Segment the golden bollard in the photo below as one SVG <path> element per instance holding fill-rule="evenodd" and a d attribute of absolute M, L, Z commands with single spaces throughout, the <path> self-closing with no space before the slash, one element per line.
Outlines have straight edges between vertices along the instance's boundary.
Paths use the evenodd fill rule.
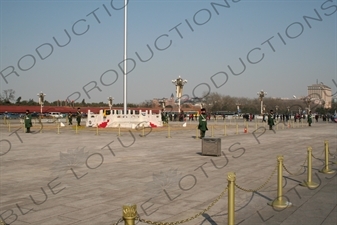
<path fill-rule="evenodd" d="M 196 127 L 196 135 L 195 139 L 198 139 L 199 138 L 198 133 L 198 127 Z"/>
<path fill-rule="evenodd" d="M 226 123 L 224 126 L 224 136 L 226 136 Z"/>
<path fill-rule="evenodd" d="M 283 209 L 291 206 L 292 204 L 292 203 L 283 198 L 283 192 L 282 188 L 283 186 L 282 182 L 283 176 L 283 155 L 282 157 L 281 155 L 277 157 L 278 164 L 278 168 L 277 187 L 277 197 L 278 198 L 267 204 L 270 205 L 273 207 Z"/>
<path fill-rule="evenodd" d="M 60 134 L 60 122 L 57 122 L 57 134 Z"/>
<path fill-rule="evenodd" d="M 168 125 L 168 134 L 167 138 L 171 138 L 170 131 L 170 125 Z"/>
<path fill-rule="evenodd" d="M 336 171 L 329 169 L 329 145 L 327 140 L 324 141 L 325 149 L 325 165 L 323 169 L 319 171 L 319 172 L 327 174 L 332 174 L 336 172 Z"/>
<path fill-rule="evenodd" d="M 120 123 L 118 126 L 118 137 L 122 136 L 120 134 Z"/>
<path fill-rule="evenodd" d="M 214 137 L 214 125 L 212 125 L 211 128 L 211 137 Z"/>
<path fill-rule="evenodd" d="M 126 204 L 128 205 L 123 205 L 123 215 L 124 225 L 135 225 L 135 220 L 137 216 L 137 206 L 134 204 Z"/>
<path fill-rule="evenodd" d="M 75 128 L 75 133 L 78 134 L 78 125 L 76 125 Z"/>
<path fill-rule="evenodd" d="M 98 136 L 99 135 L 98 128 L 99 127 L 97 123 L 96 126 L 96 135 Z"/>
<path fill-rule="evenodd" d="M 228 225 L 235 225 L 235 186 L 236 176 L 234 172 L 229 172 L 228 175 L 227 179 L 228 181 Z"/>
<path fill-rule="evenodd" d="M 307 175 L 307 181 L 305 181 L 299 184 L 302 186 L 311 188 L 315 188 L 319 186 L 320 185 L 314 182 L 312 182 L 312 148 L 310 147 L 308 147 L 307 152 L 308 156 L 307 154 L 307 170 L 308 168 Z"/>

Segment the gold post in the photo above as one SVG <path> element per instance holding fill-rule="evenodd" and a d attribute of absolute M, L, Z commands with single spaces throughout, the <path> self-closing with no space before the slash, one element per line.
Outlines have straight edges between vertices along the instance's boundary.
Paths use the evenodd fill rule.
<path fill-rule="evenodd" d="M 11 131 L 10 127 L 11 128 L 10 126 L 10 122 L 8 122 L 8 128 L 9 132 Z"/>
<path fill-rule="evenodd" d="M 123 205 L 123 215 L 124 225 L 135 225 L 135 220 L 137 216 L 137 206 L 134 204 L 126 204 L 128 205 Z"/>
<path fill-rule="evenodd" d="M 283 209 L 291 206 L 292 204 L 292 203 L 283 198 L 282 188 L 283 184 L 282 185 L 283 173 L 283 155 L 282 157 L 281 155 L 277 157 L 278 165 L 278 171 L 277 186 L 278 184 L 277 191 L 277 198 L 268 204 L 272 206 L 273 207 Z"/>
<path fill-rule="evenodd" d="M 310 188 L 314 188 L 318 187 L 318 184 L 314 182 L 312 182 L 312 148 L 310 147 L 308 147 L 307 152 L 307 170 L 308 168 L 307 175 L 307 181 L 305 181 L 299 184 L 302 186 L 308 187 Z"/>
<path fill-rule="evenodd" d="M 145 137 L 145 131 L 144 133 L 145 129 L 145 125 L 143 123 L 142 136 L 143 137 Z"/>
<path fill-rule="evenodd" d="M 229 172 L 228 175 L 227 179 L 228 181 L 228 225 L 235 225 L 235 186 L 236 176 L 234 172 Z"/>
<path fill-rule="evenodd" d="M 98 128 L 98 124 L 96 124 L 96 135 L 98 136 L 99 135 Z"/>
<path fill-rule="evenodd" d="M 167 138 L 171 138 L 170 131 L 170 125 L 168 123 L 168 134 Z"/>
<path fill-rule="evenodd" d="M 199 138 L 198 133 L 198 127 L 196 127 L 196 135 L 195 139 L 198 139 Z"/>
<path fill-rule="evenodd" d="M 122 136 L 120 134 L 120 123 L 118 126 L 118 137 Z"/>
<path fill-rule="evenodd" d="M 6 224 L 0 217 L 0 225 L 6 225 Z"/>
<path fill-rule="evenodd" d="M 336 171 L 329 169 L 329 147 L 328 140 L 326 140 L 324 141 L 325 149 L 325 165 L 323 169 L 319 171 L 319 172 L 327 174 L 332 174 L 336 172 Z"/>
<path fill-rule="evenodd" d="M 60 134 L 60 122 L 57 122 L 57 134 Z"/>
<path fill-rule="evenodd" d="M 224 126 L 224 136 L 226 136 L 226 123 Z"/>
<path fill-rule="evenodd" d="M 78 127 L 76 123 L 75 129 L 75 133 L 78 134 Z"/>
<path fill-rule="evenodd" d="M 212 125 L 211 128 L 211 137 L 214 137 L 214 125 Z"/>

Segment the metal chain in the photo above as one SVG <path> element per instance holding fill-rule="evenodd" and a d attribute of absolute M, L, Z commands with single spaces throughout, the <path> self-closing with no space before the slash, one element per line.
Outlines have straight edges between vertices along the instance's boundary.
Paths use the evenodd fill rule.
<path fill-rule="evenodd" d="M 266 183 L 265 181 L 262 185 L 255 189 L 246 189 L 242 187 L 235 183 L 235 186 L 241 190 L 243 191 L 250 192 L 254 192 L 259 190 L 265 187 L 266 184 L 270 181 L 272 177 L 275 173 L 277 169 L 277 166 L 276 166 L 272 173 L 266 181 Z"/>
<path fill-rule="evenodd" d="M 180 224 L 191 221 L 192 220 L 198 217 L 206 212 L 212 208 L 224 195 L 227 191 L 228 189 L 228 185 L 222 192 L 213 202 L 209 204 L 207 208 L 191 217 L 190 217 L 186 219 L 173 222 L 157 222 L 149 220 L 141 219 L 138 214 L 138 218 L 135 219 L 137 219 L 141 222 L 153 225 L 175 225 Z"/>
<path fill-rule="evenodd" d="M 117 222 L 112 225 L 117 225 L 124 220 L 122 216 Z"/>
<path fill-rule="evenodd" d="M 312 152 L 311 154 L 313 158 L 318 160 L 323 161 L 323 160 L 319 158 L 314 156 Z"/>
<path fill-rule="evenodd" d="M 297 176 L 303 173 L 304 171 L 300 173 L 299 171 L 303 168 L 301 168 L 297 171 L 299 172 L 293 173 L 292 173 L 288 170 L 284 164 L 283 162 L 282 165 L 286 172 L 287 171 L 290 175 L 295 176 Z M 307 160 L 307 156 L 304 162 L 301 166 L 301 167 L 305 167 L 304 166 Z"/>
<path fill-rule="evenodd" d="M 336 156 L 330 152 L 330 148 L 328 148 L 328 152 L 330 156 L 333 156 L 333 158 L 336 158 Z"/>

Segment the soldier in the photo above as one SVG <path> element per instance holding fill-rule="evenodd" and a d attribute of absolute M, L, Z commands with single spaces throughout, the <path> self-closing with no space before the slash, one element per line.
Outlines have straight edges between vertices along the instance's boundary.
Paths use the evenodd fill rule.
<path fill-rule="evenodd" d="M 72 113 L 70 112 L 69 111 L 68 116 L 69 125 L 72 125 Z"/>
<path fill-rule="evenodd" d="M 24 120 L 26 131 L 26 133 L 30 133 L 30 129 L 32 126 L 32 121 L 31 123 L 32 117 L 29 111 L 30 110 L 26 110 L 26 115 L 24 116 Z"/>
<path fill-rule="evenodd" d="M 202 108 L 201 111 L 201 113 L 199 117 L 199 123 L 198 128 L 200 131 L 200 139 L 205 137 L 205 134 L 208 129 L 207 127 L 206 112 L 205 108 Z"/>
<path fill-rule="evenodd" d="M 80 108 L 78 108 L 76 114 L 77 125 L 80 126 L 82 126 L 80 124 L 81 122 L 82 114 L 80 110 Z"/>
<path fill-rule="evenodd" d="M 274 125 L 273 110 L 270 110 L 270 113 L 268 115 L 268 120 L 269 130 L 272 130 L 272 126 Z"/>
<path fill-rule="evenodd" d="M 307 119 L 308 125 L 311 126 L 312 120 L 312 116 L 311 111 L 309 111 Z"/>

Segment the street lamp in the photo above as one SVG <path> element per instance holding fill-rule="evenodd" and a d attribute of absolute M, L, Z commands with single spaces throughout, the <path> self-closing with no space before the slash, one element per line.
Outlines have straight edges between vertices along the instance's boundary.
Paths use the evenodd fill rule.
<path fill-rule="evenodd" d="M 263 114 L 265 114 L 266 105 L 263 105 Z"/>
<path fill-rule="evenodd" d="M 308 109 L 309 112 L 310 110 L 310 104 L 312 100 L 308 95 L 307 97 L 306 97 L 302 99 L 305 103 Z"/>
<path fill-rule="evenodd" d="M 42 110 L 44 102 L 44 97 L 46 94 L 45 95 L 42 91 L 36 95 L 39 97 L 40 111 L 40 118 L 42 115 Z"/>
<path fill-rule="evenodd" d="M 108 99 L 108 102 L 110 110 L 111 111 L 113 103 L 114 98 L 111 97 L 111 95 Z"/>
<path fill-rule="evenodd" d="M 240 108 L 241 104 L 240 103 L 236 103 L 237 108 L 237 112 L 239 115 L 240 111 Z"/>
<path fill-rule="evenodd" d="M 163 111 L 165 110 L 166 105 L 166 101 L 165 100 L 167 99 L 164 98 L 162 99 L 161 99 L 158 101 L 160 104 Z"/>
<path fill-rule="evenodd" d="M 277 105 L 275 106 L 276 112 L 277 115 L 278 113 L 279 106 Z"/>
<path fill-rule="evenodd" d="M 262 89 L 259 93 L 258 91 L 257 94 L 259 97 L 261 104 L 261 115 L 262 115 L 264 110 L 263 109 L 263 99 L 267 94 L 267 92 L 264 92 Z"/>
<path fill-rule="evenodd" d="M 187 80 L 183 80 L 180 76 L 175 80 L 172 80 L 172 83 L 175 84 L 176 88 L 176 96 L 178 99 L 178 110 L 180 114 L 181 108 L 180 103 L 181 105 L 181 100 L 183 89 L 184 84 L 188 83 L 187 82 Z"/>

